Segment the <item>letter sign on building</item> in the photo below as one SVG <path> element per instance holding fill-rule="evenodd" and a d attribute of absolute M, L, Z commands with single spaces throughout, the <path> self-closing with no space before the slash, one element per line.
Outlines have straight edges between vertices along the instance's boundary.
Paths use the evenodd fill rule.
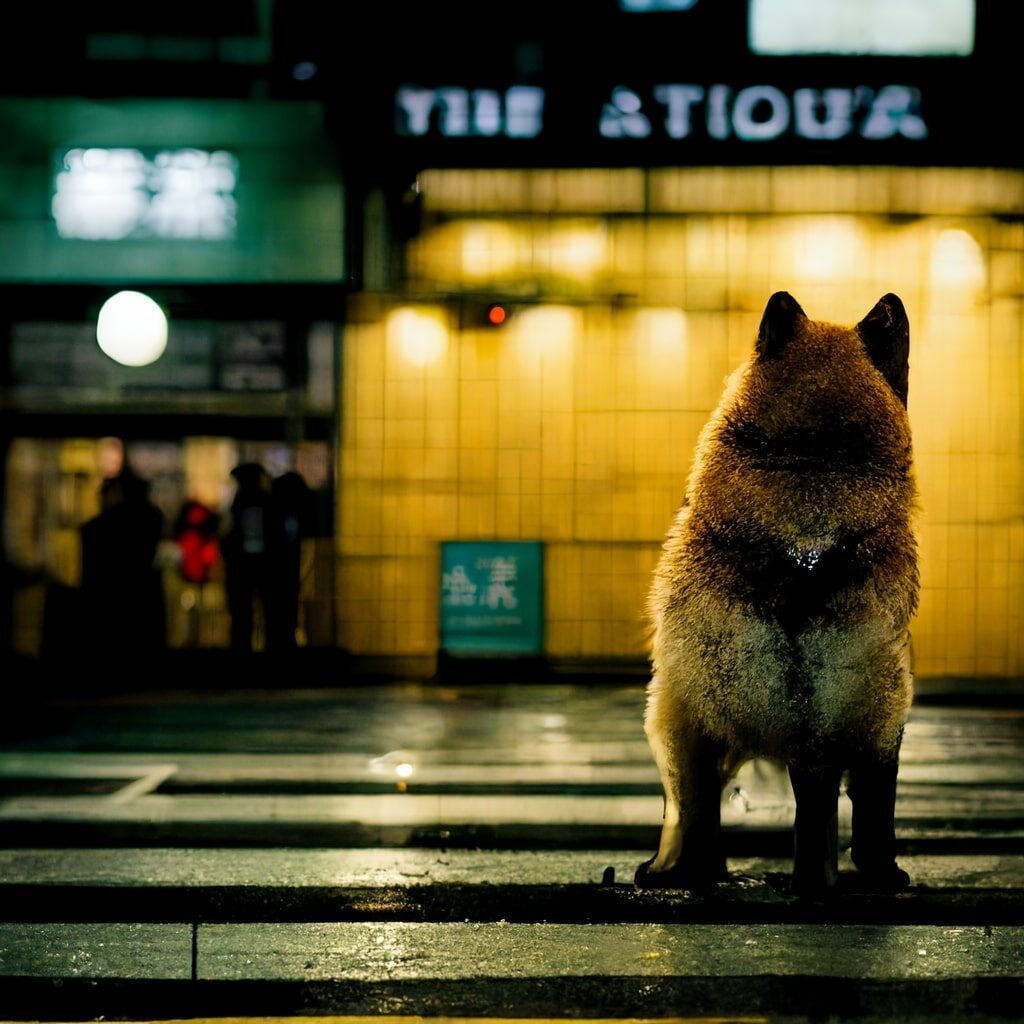
<path fill-rule="evenodd" d="M 444 137 L 492 137 L 502 135 L 511 138 L 534 138 L 541 132 L 543 125 L 544 90 L 536 87 L 514 85 L 502 93 L 489 89 L 470 89 L 450 87 L 428 88 L 404 85 L 396 92 L 396 133 L 401 136 L 425 136 L 435 132 Z"/>
<path fill-rule="evenodd" d="M 905 138 L 915 140 L 926 138 L 929 132 L 920 112 L 921 98 L 919 90 L 903 85 L 888 84 L 876 89 L 865 86 L 850 88 L 798 88 L 790 94 L 771 84 L 758 84 L 736 89 L 720 82 L 706 87 L 696 84 L 658 84 L 650 91 L 653 101 L 645 111 L 641 90 L 617 85 L 600 117 L 599 134 L 606 138 L 644 138 L 662 135 L 670 139 L 683 139 L 700 134 L 713 139 L 736 139 L 753 142 L 774 140 L 788 134 L 811 140 L 836 140 L 853 136 L 865 139 Z"/>

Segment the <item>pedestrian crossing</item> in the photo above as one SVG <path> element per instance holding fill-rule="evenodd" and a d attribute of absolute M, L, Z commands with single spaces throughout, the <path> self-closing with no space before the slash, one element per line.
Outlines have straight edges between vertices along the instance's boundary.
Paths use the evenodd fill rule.
<path fill-rule="evenodd" d="M 831 905 L 805 904 L 788 894 L 794 804 L 785 772 L 767 761 L 748 764 L 723 795 L 723 822 L 731 880 L 704 892 L 635 890 L 631 873 L 656 846 L 661 808 L 657 776 L 641 731 L 642 690 L 634 686 L 511 686 L 463 690 L 410 686 L 283 693 L 154 694 L 53 704 L 51 716 L 0 748 L 0 1016 L 78 1020 L 101 1016 L 304 1013 L 530 1016 L 753 1015 L 786 1004 L 793 1013 L 869 1015 L 888 1005 L 925 1012 L 931 1004 L 997 1012 L 1024 979 L 1024 713 L 1018 709 L 920 704 L 913 709 L 903 749 L 896 821 L 901 863 L 912 875 L 910 892 L 886 897 L 857 892 L 856 874 L 844 853 L 841 890 Z M 840 841 L 849 840 L 850 807 L 840 798 Z"/>

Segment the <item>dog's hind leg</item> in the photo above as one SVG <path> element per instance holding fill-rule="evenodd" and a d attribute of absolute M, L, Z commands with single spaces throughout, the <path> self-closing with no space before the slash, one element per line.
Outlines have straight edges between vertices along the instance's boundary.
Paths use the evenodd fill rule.
<path fill-rule="evenodd" d="M 693 887 L 728 877 L 721 841 L 720 822 L 722 779 L 720 771 L 721 745 L 702 736 L 691 724 L 672 721 L 672 716 L 661 715 L 653 697 L 645 723 L 645 731 L 661 777 L 664 797 L 664 811 L 661 835 L 657 855 L 637 867 L 635 882 L 639 887 Z"/>
<path fill-rule="evenodd" d="M 898 751 L 893 756 L 884 758 L 870 755 L 859 758 L 850 768 L 848 791 L 853 807 L 851 856 L 865 885 L 877 892 L 893 892 L 905 889 L 909 884 L 909 875 L 895 863 L 895 809 L 898 763 Z"/>

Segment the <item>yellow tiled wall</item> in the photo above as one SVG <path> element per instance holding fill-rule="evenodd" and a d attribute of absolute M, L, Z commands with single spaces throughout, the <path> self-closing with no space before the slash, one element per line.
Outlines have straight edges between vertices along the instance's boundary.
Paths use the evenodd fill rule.
<path fill-rule="evenodd" d="M 913 635 L 919 675 L 1007 675 L 1024 673 L 1024 496 L 1021 399 L 1024 226 L 1011 217 L 1024 209 L 1024 176 L 997 171 L 799 168 L 626 172 L 435 172 L 422 178 L 429 225 L 408 253 L 409 282 L 404 296 L 358 298 L 345 337 L 339 518 L 341 643 L 362 653 L 433 653 L 438 643 L 439 541 L 446 539 L 526 539 L 546 542 L 546 648 L 552 657 L 640 655 L 644 649 L 643 604 L 649 576 L 683 489 L 698 432 L 718 400 L 724 378 L 749 352 L 764 303 L 775 289 L 790 290 L 813 318 L 855 323 L 888 290 L 902 296 L 911 320 L 910 406 L 919 479 L 922 600 Z M 466 323 L 450 294 L 530 296 L 498 330 Z"/>

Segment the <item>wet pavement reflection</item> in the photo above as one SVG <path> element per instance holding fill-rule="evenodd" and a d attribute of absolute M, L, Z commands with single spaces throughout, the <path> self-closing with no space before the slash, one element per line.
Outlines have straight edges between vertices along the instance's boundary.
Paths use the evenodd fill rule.
<path fill-rule="evenodd" d="M 851 1016 L 871 1017 L 883 1004 L 921 1011 L 942 998 L 973 1014 L 992 1011 L 1024 976 L 1024 710 L 1010 702 L 922 699 L 912 710 L 901 761 L 897 817 L 900 860 L 913 877 L 910 892 L 885 898 L 857 892 L 855 871 L 844 852 L 841 891 L 831 905 L 807 905 L 788 894 L 794 803 L 783 768 L 764 760 L 747 764 L 723 793 L 722 813 L 731 880 L 707 891 L 640 892 L 631 885 L 633 867 L 655 848 L 661 816 L 660 783 L 642 731 L 643 689 L 639 684 L 436 685 L 411 682 L 326 689 L 157 691 L 40 700 L 6 735 L 0 751 L 0 990 L 5 1005 L 71 1015 L 153 1009 L 153 985 L 162 986 L 164 1004 L 187 1014 L 216 1012 L 367 1012 L 547 1014 L 556 1006 L 577 1015 L 774 1010 L 824 1013 L 837 998 L 853 998 Z M 840 797 L 840 842 L 849 842 L 849 800 Z M 878 999 L 849 993 L 869 982 Z M 74 985 L 92 978 L 88 999 Z"/>

